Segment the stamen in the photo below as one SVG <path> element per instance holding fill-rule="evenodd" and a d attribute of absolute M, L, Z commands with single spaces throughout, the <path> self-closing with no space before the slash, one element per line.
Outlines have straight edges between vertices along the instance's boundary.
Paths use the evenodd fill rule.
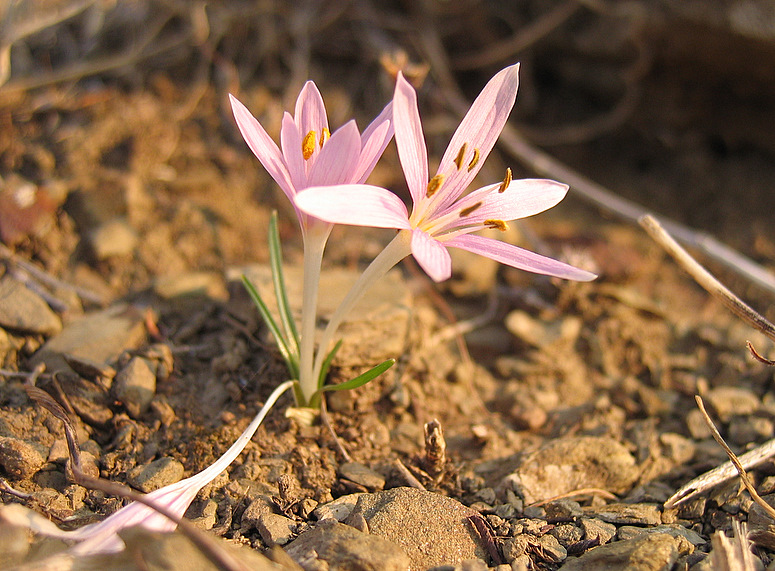
<path fill-rule="evenodd" d="M 505 177 L 497 191 L 502 194 L 508 187 L 512 181 L 512 173 L 510 169 L 511 168 L 507 168 Z"/>
<path fill-rule="evenodd" d="M 478 148 L 474 148 L 474 153 L 472 158 L 467 168 L 468 172 L 469 172 L 475 167 L 479 160 L 480 156 L 480 152 Z"/>
<path fill-rule="evenodd" d="M 428 182 L 426 193 L 426 197 L 430 198 L 439 190 L 443 183 L 445 176 L 442 174 L 437 174 Z"/>
<path fill-rule="evenodd" d="M 302 152 L 304 160 L 308 160 L 312 155 L 314 153 L 315 147 L 316 131 L 313 130 L 307 133 L 302 142 Z"/>
<path fill-rule="evenodd" d="M 482 206 L 482 201 L 480 201 L 468 207 L 461 210 L 459 214 L 461 218 L 468 216 Z"/>
<path fill-rule="evenodd" d="M 324 127 L 321 132 L 321 137 L 319 145 L 322 148 L 325 142 L 329 139 L 331 134 L 330 133 L 329 129 Z"/>
<path fill-rule="evenodd" d="M 454 161 L 459 171 L 462 167 L 465 156 L 467 149 L 467 143 L 463 143 Z"/>
<path fill-rule="evenodd" d="M 504 232 L 508 230 L 508 224 L 502 220 L 496 219 L 488 219 L 483 222 L 484 225 L 489 228 L 497 229 Z"/>

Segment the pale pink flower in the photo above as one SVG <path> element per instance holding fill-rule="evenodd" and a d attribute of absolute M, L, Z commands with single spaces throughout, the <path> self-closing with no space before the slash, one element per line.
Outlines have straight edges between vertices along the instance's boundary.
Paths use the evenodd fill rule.
<path fill-rule="evenodd" d="M 348 121 L 331 135 L 323 99 L 314 82 L 307 81 L 298 96 L 293 117 L 286 111 L 282 121 L 279 147 L 245 106 L 230 94 L 230 99 L 236 122 L 248 146 L 295 206 L 295 196 L 301 190 L 311 186 L 330 186 L 342 184 L 363 183 L 371 173 L 393 135 L 392 114 L 392 104 L 388 104 L 376 119 L 360 134 L 354 120 Z M 303 229 L 308 225 L 307 215 L 296 210 Z"/>
<path fill-rule="evenodd" d="M 370 185 L 356 184 L 341 186 L 334 190 L 312 185 L 296 196 L 296 205 L 301 210 L 326 222 L 400 229 L 409 234 L 404 240 L 409 251 L 433 280 L 442 281 L 451 276 L 451 258 L 447 248 L 454 247 L 485 256 L 507 265 L 532 272 L 568 279 L 586 281 L 596 278 L 594 274 L 498 240 L 472 234 L 486 228 L 506 229 L 506 222 L 536 214 L 556 205 L 567 194 L 568 186 L 553 181 L 532 179 L 512 180 L 510 170 L 502 182 L 483 187 L 464 196 L 464 192 L 476 176 L 503 128 L 516 99 L 519 64 L 503 69 L 491 79 L 477 98 L 454 134 L 435 175 L 429 178 L 427 153 L 418 109 L 416 91 L 399 73 L 393 101 L 393 119 L 398 153 L 414 206 L 411 217 L 401 199 L 388 190 Z"/>

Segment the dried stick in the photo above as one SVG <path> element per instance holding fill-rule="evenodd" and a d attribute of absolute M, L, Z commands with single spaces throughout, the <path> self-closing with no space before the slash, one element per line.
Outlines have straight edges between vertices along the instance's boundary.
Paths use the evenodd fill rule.
<path fill-rule="evenodd" d="M 546 176 L 568 184 L 576 194 L 606 211 L 628 221 L 635 222 L 648 213 L 647 209 L 636 203 L 622 198 L 599 184 L 594 182 L 528 142 L 515 128 L 507 123 L 500 135 L 499 142 L 511 155 L 541 176 Z M 771 293 L 775 293 L 775 276 L 749 258 L 720 242 L 712 236 L 667 219 L 661 216 L 662 224 L 670 233 L 684 244 L 695 248 Z M 422 34 L 417 36 L 421 48 L 431 65 L 431 72 L 442 87 L 444 97 L 457 114 L 464 115 L 470 106 L 463 95 L 451 71 L 448 59 L 437 31 L 430 22 L 425 20 Z"/>

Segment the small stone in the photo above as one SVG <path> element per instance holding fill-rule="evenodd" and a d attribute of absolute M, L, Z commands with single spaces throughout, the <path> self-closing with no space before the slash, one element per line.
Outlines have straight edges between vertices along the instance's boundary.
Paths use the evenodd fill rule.
<path fill-rule="evenodd" d="M 543 558 L 552 562 L 553 563 L 559 563 L 567 558 L 567 551 L 560 543 L 556 537 L 550 534 L 546 534 L 539 537 L 537 542 Z"/>
<path fill-rule="evenodd" d="M 702 440 L 711 437 L 711 431 L 704 419 L 701 411 L 697 409 L 691 409 L 686 415 L 686 425 L 690 435 L 694 441 Z"/>
<path fill-rule="evenodd" d="M 333 519 L 342 522 L 348 517 L 355 507 L 360 496 L 364 494 L 360 493 L 355 493 L 340 497 L 330 502 L 320 505 L 313 510 L 312 515 L 319 521 L 323 521 L 329 519 Z"/>
<path fill-rule="evenodd" d="M 699 534 L 689 529 L 679 525 L 659 525 L 654 527 L 621 526 L 617 531 L 617 537 L 621 540 L 631 539 L 645 534 L 664 533 L 676 538 L 680 537 L 686 540 L 692 547 L 701 545 L 707 542 Z"/>
<path fill-rule="evenodd" d="M 706 399 L 714 408 L 721 422 L 729 422 L 733 416 L 741 416 L 750 415 L 757 411 L 761 405 L 759 397 L 752 391 L 743 387 L 727 386 L 720 386 L 709 391 Z"/>
<path fill-rule="evenodd" d="M 678 558 L 679 554 L 676 545 L 676 540 L 668 534 L 652 534 L 625 541 L 619 541 L 593 548 L 587 551 L 579 557 L 567 559 L 562 567 L 563 571 L 592 571 L 602 569 L 613 570 L 660 571 L 669 571 Z"/>
<path fill-rule="evenodd" d="M 158 277 L 155 281 L 153 287 L 154 292 L 163 299 L 181 301 L 193 301 L 197 299 L 207 298 L 219 300 L 229 299 L 227 289 L 221 274 L 212 272 L 188 272 L 186 273 Z"/>
<path fill-rule="evenodd" d="M 661 524 L 661 515 L 658 506 L 653 504 L 642 504 L 608 504 L 602 507 L 594 509 L 594 515 L 599 518 L 607 522 L 615 524 L 646 525 L 657 525 Z"/>
<path fill-rule="evenodd" d="M 46 335 L 52 335 L 58 333 L 62 328 L 61 320 L 41 297 L 29 289 L 20 282 L 8 276 L 2 276 L 0 280 L 0 326 L 13 330 Z"/>
<path fill-rule="evenodd" d="M 598 539 L 600 545 L 607 543 L 615 536 L 617 530 L 614 525 L 596 518 L 582 518 L 580 523 L 585 535 L 585 539 L 590 540 Z"/>
<path fill-rule="evenodd" d="M 173 458 L 169 457 L 164 457 L 143 466 L 139 466 L 129 472 L 128 477 L 130 484 L 144 492 L 148 493 L 163 487 L 180 481 L 184 472 L 184 468 L 182 464 Z"/>
<path fill-rule="evenodd" d="M 728 430 L 728 440 L 735 444 L 742 446 L 755 442 L 772 438 L 774 425 L 772 419 L 753 416 L 746 416 L 744 417 L 736 417 L 731 420 Z"/>
<path fill-rule="evenodd" d="M 131 254 L 137 245 L 138 237 L 135 231 L 126 220 L 120 219 L 113 219 L 101 225 L 91 232 L 89 236 L 89 242 L 95 256 L 99 261 L 114 256 L 119 256 Z"/>
<path fill-rule="evenodd" d="M 380 474 L 361 464 L 355 463 L 345 463 L 339 466 L 339 472 L 340 476 L 358 484 L 370 490 L 383 490 L 385 483 L 385 478 Z"/>
<path fill-rule="evenodd" d="M 583 516 L 583 511 L 579 503 L 575 501 L 566 499 L 562 499 L 547 503 L 544 507 L 547 519 L 552 520 L 565 520 Z"/>
<path fill-rule="evenodd" d="M 140 357 L 133 357 L 124 368 L 117 373 L 112 388 L 113 396 L 122 403 L 131 417 L 137 419 L 147 410 L 155 395 L 156 387 L 156 375 L 146 360 Z"/>
<path fill-rule="evenodd" d="M 34 474 L 45 464 L 48 454 L 48 450 L 43 446 L 38 443 L 8 436 L 0 436 L 0 466 L 2 466 L 6 474 L 16 479 L 23 479 L 28 478 Z"/>
<path fill-rule="evenodd" d="M 278 545 L 286 545 L 293 537 L 295 532 L 296 524 L 293 520 L 287 517 L 273 513 L 264 513 L 258 518 L 257 528 L 262 539 L 267 546 Z"/>
<path fill-rule="evenodd" d="M 665 455 L 673 462 L 677 465 L 686 464 L 692 460 L 696 451 L 696 445 L 692 440 L 676 433 L 664 433 L 659 436 L 660 443 L 665 447 Z"/>
<path fill-rule="evenodd" d="M 521 534 L 505 539 L 503 542 L 501 551 L 507 562 L 511 562 L 515 560 L 526 553 L 530 545 L 529 537 L 525 534 Z"/>
<path fill-rule="evenodd" d="M 575 525 L 571 524 L 564 524 L 558 525 L 548 532 L 557 539 L 563 547 L 567 548 L 568 546 L 576 543 L 582 540 L 584 536 L 584 531 Z"/>
<path fill-rule="evenodd" d="M 349 526 L 330 520 L 303 533 L 285 547 L 286 552 L 298 563 L 304 562 L 305 569 L 326 569 L 337 570 L 356 569 L 360 571 L 408 571 L 410 563 L 410 559 L 400 546 L 380 536 L 363 534 Z"/>
<path fill-rule="evenodd" d="M 269 513 L 274 513 L 275 506 L 273 501 L 269 496 L 259 495 L 246 507 L 242 514 L 241 520 L 241 524 L 244 529 L 256 529 L 260 520 L 263 515 Z"/>
<path fill-rule="evenodd" d="M 212 499 L 208 499 L 201 504 L 202 505 L 191 506 L 186 513 L 186 517 L 190 519 L 192 524 L 196 525 L 199 529 L 206 530 L 212 529 L 215 525 L 217 520 L 217 515 L 218 503 Z"/>

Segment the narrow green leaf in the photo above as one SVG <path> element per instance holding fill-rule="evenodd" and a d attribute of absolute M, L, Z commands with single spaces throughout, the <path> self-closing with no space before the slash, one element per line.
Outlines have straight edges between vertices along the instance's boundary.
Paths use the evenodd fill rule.
<path fill-rule="evenodd" d="M 349 390 L 357 388 L 366 384 L 387 370 L 395 363 L 395 359 L 390 359 L 383 362 L 355 378 L 340 384 L 332 385 L 327 385 L 317 390 L 310 399 L 310 407 L 317 408 L 320 406 L 321 393 L 334 391 Z"/>
<path fill-rule="evenodd" d="M 318 388 L 323 387 L 332 362 L 336 354 L 342 346 L 343 340 L 340 339 L 326 357 L 322 364 L 319 378 L 318 383 Z"/>
<path fill-rule="evenodd" d="M 298 353 L 299 341 L 299 335 L 287 295 L 282 266 L 282 255 L 279 235 L 277 211 L 273 211 L 270 217 L 268 239 L 273 284 L 277 301 L 278 310 L 287 342 L 294 353 Z"/>
<path fill-rule="evenodd" d="M 282 356 L 286 363 L 290 374 L 292 378 L 298 378 L 299 373 L 298 368 L 298 356 L 290 351 L 285 339 L 266 305 L 261 298 L 256 288 L 244 274 L 242 280 L 249 294 L 259 311 L 264 321 L 274 337 Z"/>

